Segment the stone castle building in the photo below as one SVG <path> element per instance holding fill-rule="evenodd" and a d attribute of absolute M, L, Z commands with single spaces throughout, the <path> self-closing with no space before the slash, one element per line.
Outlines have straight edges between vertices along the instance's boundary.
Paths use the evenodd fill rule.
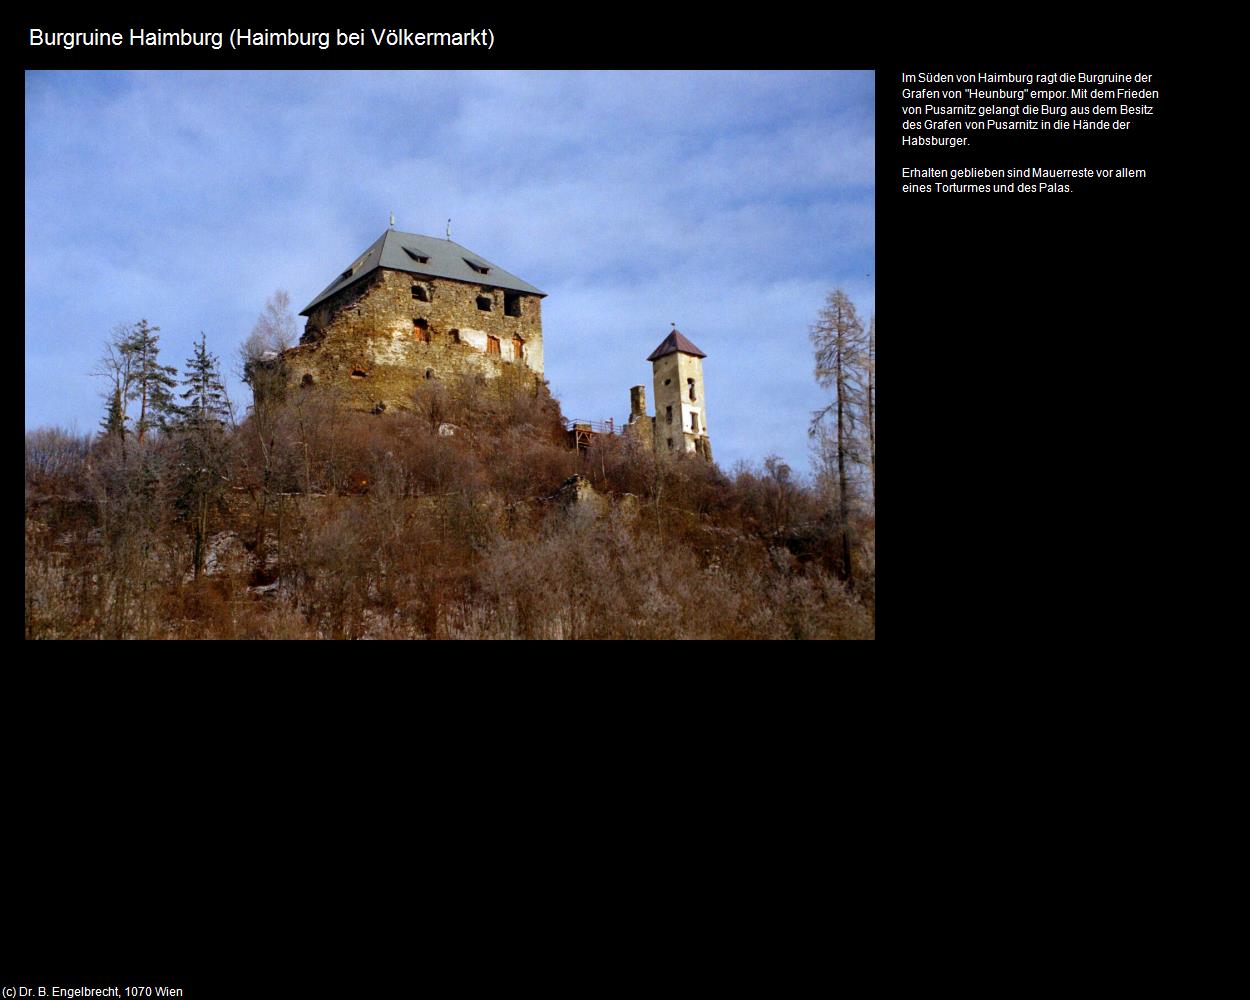
<path fill-rule="evenodd" d="M 642 443 L 659 451 L 694 453 L 710 461 L 712 456 L 707 422 L 703 380 L 702 359 L 707 355 L 675 328 L 646 359 L 652 363 L 656 416 L 647 416 L 645 385 L 631 387 L 631 404 L 629 421 L 625 430 Z"/>
<path fill-rule="evenodd" d="M 456 391 L 467 386 L 472 392 L 544 391 L 541 301 L 545 293 L 466 248 L 448 240 L 389 229 L 302 310 L 307 322 L 299 344 L 281 355 L 287 392 L 331 388 L 350 408 L 372 412 L 408 408 L 417 385 L 424 380 L 440 380 Z"/>
<path fill-rule="evenodd" d="M 438 381 L 454 392 L 471 394 L 546 393 L 541 312 L 542 291 L 451 240 L 388 229 L 300 312 L 308 320 L 299 344 L 264 363 L 275 365 L 286 392 L 328 392 L 349 408 L 374 413 L 411 408 L 415 390 L 425 382 Z M 674 328 L 646 360 L 652 362 L 656 416 L 647 416 L 645 386 L 631 388 L 631 413 L 624 431 L 646 447 L 677 454 L 694 453 L 711 460 L 703 386 L 702 351 Z M 595 432 L 588 423 L 570 428 L 575 443 L 584 425 L 584 436 Z"/>

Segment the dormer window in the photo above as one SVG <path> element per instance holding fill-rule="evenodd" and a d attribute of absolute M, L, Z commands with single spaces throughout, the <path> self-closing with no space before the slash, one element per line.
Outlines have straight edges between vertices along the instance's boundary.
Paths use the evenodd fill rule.
<path fill-rule="evenodd" d="M 368 258 L 369 254 L 365 254 L 354 263 L 340 275 L 340 279 L 349 278 L 363 265 Z"/>
<path fill-rule="evenodd" d="M 405 253 L 415 262 L 424 264 L 429 262 L 429 256 L 422 254 L 407 247 L 404 247 Z"/>
<path fill-rule="evenodd" d="M 488 274 L 490 270 L 489 266 L 469 260 L 468 258 L 462 258 L 469 267 L 477 273 L 484 275 Z"/>

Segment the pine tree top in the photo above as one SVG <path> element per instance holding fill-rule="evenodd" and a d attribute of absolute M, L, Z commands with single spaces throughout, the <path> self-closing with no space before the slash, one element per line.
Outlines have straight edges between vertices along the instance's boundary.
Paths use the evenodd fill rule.
<path fill-rule="evenodd" d="M 185 391 L 181 393 L 181 398 L 186 401 L 178 410 L 181 422 L 187 425 L 223 424 L 229 416 L 229 402 L 219 368 L 219 359 L 207 349 L 205 334 L 201 333 L 201 338 L 195 345 L 192 357 L 187 359 L 182 380 Z"/>

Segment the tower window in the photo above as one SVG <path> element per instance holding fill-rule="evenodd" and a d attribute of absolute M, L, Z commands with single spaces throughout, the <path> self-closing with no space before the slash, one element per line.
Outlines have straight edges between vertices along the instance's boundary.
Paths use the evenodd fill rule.
<path fill-rule="evenodd" d="M 691 413 L 691 430 L 697 434 L 699 430 L 699 421 L 697 413 Z"/>
<path fill-rule="evenodd" d="M 491 297 L 484 295 L 479 295 L 476 300 L 477 308 L 482 311 L 491 311 L 492 307 L 492 301 Z"/>
<path fill-rule="evenodd" d="M 427 380 L 432 380 L 434 376 L 434 372 L 432 368 L 426 368 L 424 374 L 424 378 Z"/>
<path fill-rule="evenodd" d="M 414 319 L 414 337 L 424 343 L 428 344 L 431 342 L 431 338 L 428 321 L 423 318 Z"/>
<path fill-rule="evenodd" d="M 359 368 L 354 368 L 351 372 L 350 378 L 355 379 L 362 379 L 368 377 L 368 372 Z"/>
<path fill-rule="evenodd" d="M 665 386 L 669 386 L 671 383 L 671 378 L 669 379 L 665 379 L 664 384 Z"/>
<path fill-rule="evenodd" d="M 519 293 L 515 293 L 505 292 L 504 296 L 505 314 L 508 316 L 517 317 L 521 317 L 521 297 Z"/>
<path fill-rule="evenodd" d="M 673 439 L 668 437 L 667 442 L 667 446 L 670 451 L 673 449 Z"/>
<path fill-rule="evenodd" d="M 450 329 L 449 334 L 452 343 L 457 344 L 461 344 L 460 333 L 459 329 Z"/>
<path fill-rule="evenodd" d="M 430 301 L 429 293 L 423 285 L 417 284 L 413 284 L 411 290 L 412 298 L 417 301 L 426 302 Z"/>
<path fill-rule="evenodd" d="M 486 353 L 489 355 L 499 355 L 501 354 L 499 338 L 494 337 L 487 337 L 487 348 Z"/>
<path fill-rule="evenodd" d="M 696 401 L 696 397 L 695 382 L 693 378 L 688 378 L 687 381 L 688 385 L 689 399 L 691 401 Z"/>
<path fill-rule="evenodd" d="M 672 422 L 672 406 L 670 405 L 666 407 L 666 422 L 671 425 Z"/>
<path fill-rule="evenodd" d="M 519 337 L 514 337 L 512 341 L 513 351 L 513 356 L 515 361 L 519 362 L 523 361 L 523 357 L 524 341 Z"/>
<path fill-rule="evenodd" d="M 309 373 L 305 373 L 301 380 L 301 385 L 306 387 L 313 385 L 314 381 L 313 376 Z"/>

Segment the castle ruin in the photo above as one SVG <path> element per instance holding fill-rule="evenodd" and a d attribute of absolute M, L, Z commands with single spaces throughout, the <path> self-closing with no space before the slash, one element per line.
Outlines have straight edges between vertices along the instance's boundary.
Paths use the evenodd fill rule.
<path fill-rule="evenodd" d="M 541 310 L 542 291 L 455 242 L 389 229 L 300 312 L 308 319 L 299 345 L 283 352 L 281 359 L 287 391 L 307 391 L 330 386 L 350 408 L 372 412 L 409 408 L 414 390 L 421 381 L 439 380 L 455 391 L 485 393 L 524 390 L 536 394 L 544 391 Z"/>
<path fill-rule="evenodd" d="M 299 344 L 272 358 L 287 392 L 331 391 L 349 408 L 371 413 L 409 409 L 418 386 L 432 380 L 446 384 L 451 391 L 470 394 L 545 393 L 541 302 L 546 293 L 451 240 L 389 230 L 367 249 L 300 312 L 308 320 Z M 645 448 L 677 454 L 692 453 L 711 461 L 702 368 L 703 352 L 674 327 L 647 359 L 652 363 L 656 416 L 647 415 L 645 386 L 632 387 L 629 421 L 622 430 Z M 575 446 L 584 447 L 592 435 L 615 427 L 574 421 L 569 431 Z"/>
<path fill-rule="evenodd" d="M 645 446 L 672 453 L 694 453 L 711 462 L 712 456 L 707 423 L 703 381 L 702 359 L 707 356 L 675 327 L 646 359 L 652 363 L 656 416 L 648 416 L 645 385 L 634 385 L 630 391 L 630 416 L 625 431 Z"/>

